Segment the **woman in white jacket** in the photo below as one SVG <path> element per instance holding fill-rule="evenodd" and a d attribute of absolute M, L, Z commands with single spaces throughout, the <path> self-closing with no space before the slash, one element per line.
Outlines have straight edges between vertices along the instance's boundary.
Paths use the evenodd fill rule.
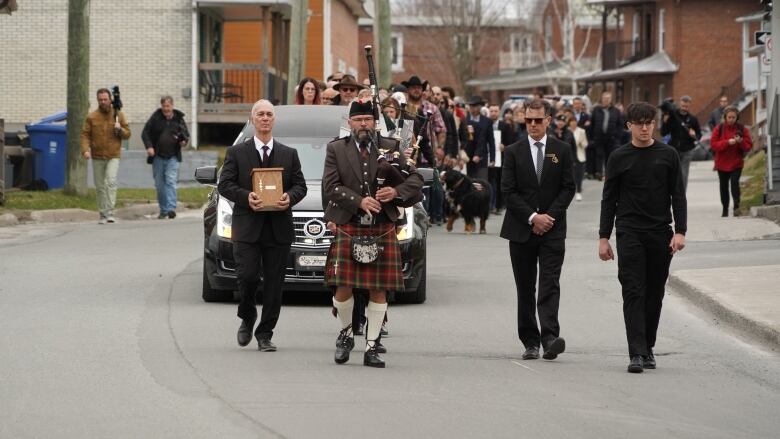
<path fill-rule="evenodd" d="M 584 167 L 586 159 L 586 149 L 588 145 L 586 130 L 578 126 L 576 118 L 571 117 L 568 121 L 569 130 L 573 133 L 576 145 L 576 152 L 574 165 L 576 192 L 575 198 L 578 202 L 582 200 L 582 186 L 584 175 Z"/>

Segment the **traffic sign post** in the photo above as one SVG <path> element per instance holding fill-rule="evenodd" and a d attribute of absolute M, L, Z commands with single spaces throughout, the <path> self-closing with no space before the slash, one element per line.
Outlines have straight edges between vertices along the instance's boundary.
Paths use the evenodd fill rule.
<path fill-rule="evenodd" d="M 760 31 L 755 31 L 754 36 L 754 45 L 764 45 L 768 44 L 766 40 L 771 39 L 771 31 L 763 30 Z"/>

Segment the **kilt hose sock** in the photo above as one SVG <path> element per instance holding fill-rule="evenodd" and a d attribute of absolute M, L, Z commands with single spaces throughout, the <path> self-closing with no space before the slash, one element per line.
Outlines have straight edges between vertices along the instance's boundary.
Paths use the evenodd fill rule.
<path fill-rule="evenodd" d="M 388 307 L 386 303 L 377 303 L 370 301 L 367 306 L 366 311 L 367 323 L 366 336 L 367 340 L 366 347 L 366 352 L 371 347 L 373 347 L 380 334 L 381 327 Z"/>
<path fill-rule="evenodd" d="M 334 296 L 333 300 L 333 304 L 337 311 L 337 315 L 341 323 L 341 328 L 342 330 L 350 326 L 352 322 L 352 316 L 354 304 L 354 299 L 355 298 L 351 297 L 347 300 L 343 302 L 338 302 Z M 352 329 L 349 332 L 350 337 L 352 334 Z"/>

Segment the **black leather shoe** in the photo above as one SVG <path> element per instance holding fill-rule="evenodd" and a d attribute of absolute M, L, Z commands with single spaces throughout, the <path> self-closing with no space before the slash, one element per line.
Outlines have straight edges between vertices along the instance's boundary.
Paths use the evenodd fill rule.
<path fill-rule="evenodd" d="M 643 364 L 643 368 L 648 369 L 656 369 L 656 361 L 653 353 L 651 349 L 648 355 L 642 356 Z"/>
<path fill-rule="evenodd" d="M 387 351 L 386 347 L 382 344 L 380 340 L 377 340 L 376 343 L 376 348 L 378 353 L 383 354 L 387 353 Z"/>
<path fill-rule="evenodd" d="M 630 359 L 630 363 L 627 369 L 629 373 L 642 373 L 644 368 L 643 365 L 643 359 L 641 355 L 633 355 Z"/>
<path fill-rule="evenodd" d="M 364 324 L 358 324 L 358 325 L 353 332 L 355 336 L 356 335 L 360 336 L 364 335 Z"/>
<path fill-rule="evenodd" d="M 349 360 L 350 353 L 354 346 L 354 337 L 348 334 L 351 326 L 341 330 L 337 339 L 336 344 L 336 350 L 334 359 L 337 364 L 343 364 Z"/>
<path fill-rule="evenodd" d="M 523 361 L 524 360 L 532 360 L 539 359 L 539 348 L 534 346 L 526 349 L 522 356 Z"/>
<path fill-rule="evenodd" d="M 542 357 L 547 360 L 552 360 L 557 358 L 557 356 L 565 351 L 565 341 L 562 337 L 557 337 L 548 342 L 544 349 L 544 353 Z"/>
<path fill-rule="evenodd" d="M 277 351 L 277 349 L 276 345 L 272 343 L 270 339 L 259 339 L 258 342 L 258 350 L 262 352 L 273 352 Z"/>
<path fill-rule="evenodd" d="M 252 338 L 252 333 L 254 322 L 249 323 L 248 321 L 243 320 L 238 330 L 237 335 L 237 339 L 239 346 L 245 347 L 251 342 Z"/>
<path fill-rule="evenodd" d="M 164 219 L 168 217 L 168 214 L 166 212 L 162 212 L 158 215 L 158 219 Z"/>
<path fill-rule="evenodd" d="M 380 358 L 378 350 L 376 346 L 369 348 L 364 354 L 364 365 L 366 366 L 378 368 L 385 368 L 385 362 Z"/>

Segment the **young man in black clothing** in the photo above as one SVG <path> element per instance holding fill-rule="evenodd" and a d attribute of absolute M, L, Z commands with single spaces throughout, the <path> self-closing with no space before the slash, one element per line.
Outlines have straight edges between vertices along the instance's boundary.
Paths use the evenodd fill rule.
<path fill-rule="evenodd" d="M 601 209 L 599 237 L 599 258 L 604 261 L 613 260 L 614 256 L 609 240 L 614 224 L 617 231 L 618 275 L 622 288 L 624 317 L 630 357 L 628 372 L 639 373 L 646 368 L 655 370 L 656 364 L 653 352 L 665 288 L 672 256 L 685 247 L 687 205 L 679 156 L 675 149 L 652 138 L 655 126 L 655 108 L 647 102 L 630 104 L 627 113 L 628 124 L 632 137 L 632 142 L 615 150 L 608 160 Z M 672 212 L 674 217 L 674 232 L 672 228 Z"/>

